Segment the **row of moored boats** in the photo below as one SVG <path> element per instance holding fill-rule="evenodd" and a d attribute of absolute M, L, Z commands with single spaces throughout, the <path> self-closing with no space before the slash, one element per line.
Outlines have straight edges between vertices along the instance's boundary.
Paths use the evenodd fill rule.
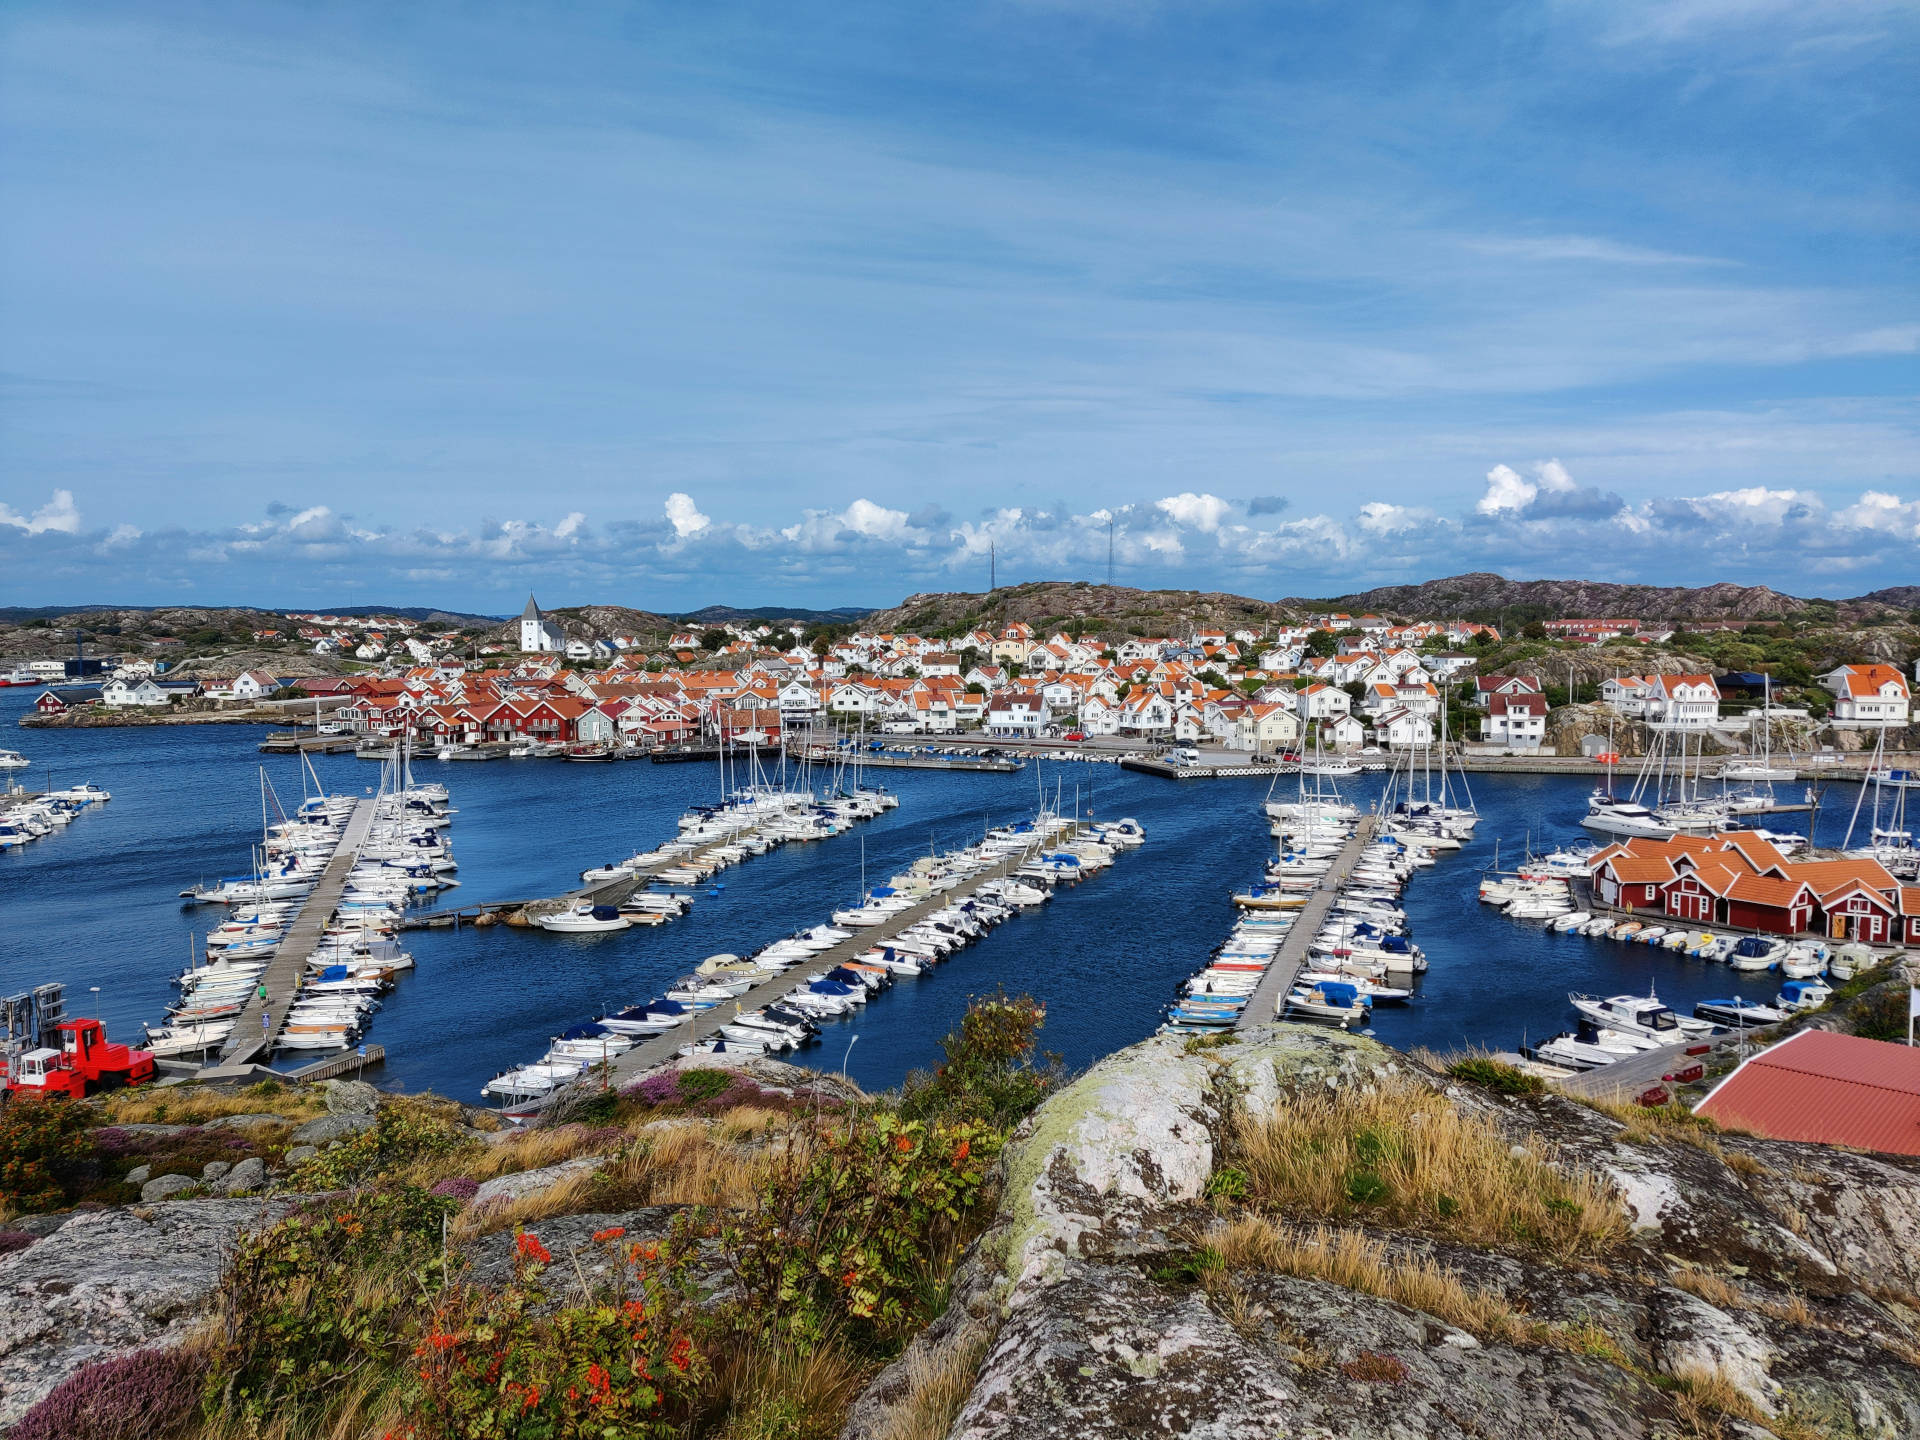
<path fill-rule="evenodd" d="M 89 783 L 78 786 L 37 795 L 0 809 L 0 850 L 17 848 L 60 831 L 85 809 L 111 799 L 110 793 Z"/>

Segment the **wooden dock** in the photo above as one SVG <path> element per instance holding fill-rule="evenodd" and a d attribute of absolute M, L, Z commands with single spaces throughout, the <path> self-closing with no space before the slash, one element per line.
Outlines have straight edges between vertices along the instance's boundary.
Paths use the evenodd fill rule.
<path fill-rule="evenodd" d="M 1127 757 L 1118 762 L 1122 769 L 1182 781 L 1211 778 L 1272 777 L 1281 773 L 1294 773 L 1292 769 L 1285 770 L 1274 764 L 1234 763 L 1215 763 L 1205 760 L 1197 765 L 1176 765 L 1162 759 Z"/>
<path fill-rule="evenodd" d="M 1332 866 L 1286 932 L 1285 939 L 1236 1022 L 1236 1028 L 1248 1028 L 1280 1019 L 1280 1007 L 1305 963 L 1311 945 L 1325 921 L 1340 890 L 1372 840 L 1379 824 L 1378 818 L 1371 815 L 1360 818 L 1354 833 L 1338 854 Z"/>
<path fill-rule="evenodd" d="M 851 938 L 761 983 L 733 1000 L 696 1014 L 690 1021 L 660 1035 L 650 1037 L 608 1063 L 604 1080 L 615 1089 L 674 1059 L 680 1049 L 714 1034 L 737 1014 L 775 1003 L 796 988 L 875 948 L 940 909 L 962 902 L 991 880 L 1011 875 L 1040 849 L 1064 843 L 1078 833 L 1078 827 L 1054 837 L 1039 841 L 952 889 L 939 892 L 879 925 L 856 931 Z M 548 1107 L 570 1090 L 571 1086 L 507 1109 L 507 1114 L 530 1115 Z M 604 1079 L 598 1066 L 582 1077 L 585 1083 L 596 1086 Z"/>
<path fill-rule="evenodd" d="M 343 831 L 341 843 L 283 937 L 260 983 L 267 995 L 264 1001 L 256 989 L 233 1024 L 232 1034 L 217 1063 L 201 1071 L 201 1078 L 208 1078 L 209 1072 L 244 1066 L 269 1055 L 306 969 L 306 964 L 330 922 L 372 823 L 377 802 L 369 797 L 358 801 Z"/>
<path fill-rule="evenodd" d="M 1024 761 L 970 757 L 923 755 L 897 755 L 828 751 L 811 751 L 798 757 L 816 763 L 828 763 L 844 760 L 860 768 L 897 768 L 1006 774 L 1017 773 L 1026 767 Z"/>
<path fill-rule="evenodd" d="M 328 754 L 354 752 L 359 742 L 358 737 L 350 734 L 318 735 L 301 732 L 276 732 L 268 734 L 258 747 L 261 754 Z"/>
<path fill-rule="evenodd" d="M 287 1079 L 310 1083 L 318 1082 L 352 1073 L 357 1075 L 364 1068 L 382 1066 L 386 1055 L 384 1045 L 370 1044 L 342 1052 L 334 1056 L 285 1073 Z"/>

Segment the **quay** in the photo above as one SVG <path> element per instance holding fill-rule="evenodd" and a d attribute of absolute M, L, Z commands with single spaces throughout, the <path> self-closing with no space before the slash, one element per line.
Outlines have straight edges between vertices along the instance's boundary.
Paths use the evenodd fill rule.
<path fill-rule="evenodd" d="M 673 1060 L 681 1049 L 711 1036 L 741 1012 L 773 1004 L 796 988 L 875 948 L 938 910 L 965 901 L 989 881 L 1008 877 L 1044 846 L 1064 843 L 1080 833 L 1077 825 L 1058 836 L 1040 840 L 950 890 L 937 892 L 882 924 L 857 930 L 850 939 L 774 976 L 724 1004 L 696 1013 L 688 1022 L 662 1034 L 651 1037 L 601 1066 L 593 1066 L 583 1072 L 582 1080 L 504 1110 L 508 1116 L 530 1116 L 544 1110 L 582 1083 L 602 1082 L 611 1088 L 619 1087 Z"/>
<path fill-rule="evenodd" d="M 328 754 L 352 752 L 357 748 L 358 738 L 349 734 L 318 735 L 296 732 L 270 732 L 258 747 L 261 754 Z"/>
<path fill-rule="evenodd" d="M 259 986 L 267 992 L 264 1001 L 256 988 L 233 1024 L 232 1033 L 217 1063 L 199 1070 L 198 1079 L 216 1078 L 237 1068 L 246 1074 L 256 1057 L 270 1054 L 311 956 L 331 919 L 372 824 L 377 804 L 372 797 L 359 800 L 343 831 L 341 842 L 312 891 L 287 929 Z"/>
<path fill-rule="evenodd" d="M 1121 769 L 1182 781 L 1205 778 L 1224 778 L 1258 776 L 1270 777 L 1282 773 L 1294 773 L 1289 769 L 1285 770 L 1273 763 L 1211 763 L 1204 761 L 1199 765 L 1176 765 L 1163 759 L 1129 756 L 1118 761 Z"/>
<path fill-rule="evenodd" d="M 798 758 L 817 763 L 847 760 L 861 768 L 894 768 L 993 773 L 1017 773 L 1024 768 L 1024 761 L 959 756 L 898 755 L 817 750 L 802 753 Z"/>
<path fill-rule="evenodd" d="M 1352 835 L 1336 857 L 1332 867 L 1298 912 L 1271 964 L 1266 969 L 1248 1002 L 1242 1009 L 1235 1026 L 1238 1030 L 1272 1022 L 1280 1018 L 1280 1007 L 1304 964 L 1313 940 L 1331 911 L 1332 904 L 1376 833 L 1379 823 L 1378 816 L 1368 815 L 1360 818 Z"/>

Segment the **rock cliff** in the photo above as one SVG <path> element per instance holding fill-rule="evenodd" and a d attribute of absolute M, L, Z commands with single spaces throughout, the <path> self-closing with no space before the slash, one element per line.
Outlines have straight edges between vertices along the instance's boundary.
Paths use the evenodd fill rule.
<path fill-rule="evenodd" d="M 842 1440 L 921 1433 L 942 1392 L 964 1395 L 947 1432 L 954 1440 L 1091 1440 L 1161 1434 L 1211 1437 L 1638 1437 L 1716 1433 L 1893 1437 L 1920 1434 L 1920 1164 L 1727 1135 L 1660 1135 L 1554 1095 L 1505 1096 L 1448 1080 L 1364 1038 L 1274 1025 L 1210 1050 L 1159 1037 L 1108 1058 L 1036 1112 L 1008 1153 L 1000 1211 L 955 1278 L 951 1306 L 858 1401 Z M 1576 1255 L 1530 1243 L 1463 1246 L 1439 1228 L 1351 1218 L 1342 1236 L 1282 1207 L 1250 1217 L 1239 1163 L 1247 1124 L 1296 1106 L 1396 1085 L 1496 1128 L 1522 1154 L 1545 1156 L 1557 1172 L 1598 1176 L 1621 1210 L 1619 1233 L 1607 1246 Z"/>

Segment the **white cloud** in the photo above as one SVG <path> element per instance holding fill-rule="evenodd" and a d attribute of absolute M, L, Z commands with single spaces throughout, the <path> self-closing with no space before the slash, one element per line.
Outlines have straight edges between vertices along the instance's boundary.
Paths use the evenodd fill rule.
<path fill-rule="evenodd" d="M 910 528 L 906 511 L 888 509 L 863 497 L 854 501 L 842 515 L 841 520 L 846 530 L 875 539 L 897 540 L 905 538 Z"/>
<path fill-rule="evenodd" d="M 572 539 L 578 535 L 586 520 L 585 513 L 576 511 L 568 513 L 553 531 L 554 537 L 562 539 Z"/>
<path fill-rule="evenodd" d="M 1183 492 L 1177 495 L 1160 499 L 1154 506 L 1177 525 L 1206 532 L 1215 532 L 1231 512 L 1231 506 L 1228 501 L 1207 493 Z"/>
<path fill-rule="evenodd" d="M 30 534 L 54 533 L 75 534 L 80 530 L 80 518 L 71 491 L 57 489 L 52 492 L 51 499 L 30 516 L 14 511 L 4 503 L 0 503 L 0 523 L 19 528 Z"/>
<path fill-rule="evenodd" d="M 1604 238 L 1575 235 L 1537 237 L 1486 237 L 1467 240 L 1467 248 L 1479 253 L 1540 262 L 1589 262 L 1630 266 L 1713 265 L 1727 263 L 1709 257 L 1681 254 L 1616 242 Z"/>
<path fill-rule="evenodd" d="M 708 530 L 712 523 L 711 518 L 700 512 L 691 496 L 683 492 L 674 492 L 667 497 L 664 506 L 665 516 L 672 526 L 677 538 L 684 540 L 694 537 Z"/>
<path fill-rule="evenodd" d="M 1476 504 L 1476 513 L 1487 516 L 1496 515 L 1504 511 L 1520 511 L 1533 501 L 1538 492 L 1538 487 L 1530 483 L 1506 464 L 1497 464 L 1487 475 L 1487 491 Z"/>
<path fill-rule="evenodd" d="M 1420 507 L 1407 507 L 1374 500 L 1359 507 L 1357 522 L 1362 529 L 1377 535 L 1388 535 L 1420 530 L 1433 524 L 1437 518 L 1433 511 Z"/>
<path fill-rule="evenodd" d="M 1862 530 L 1881 531 L 1920 543 L 1920 501 L 1904 502 L 1897 496 L 1885 492 L 1867 491 L 1862 494 L 1857 503 L 1837 512 L 1834 517 L 1837 523 Z"/>

